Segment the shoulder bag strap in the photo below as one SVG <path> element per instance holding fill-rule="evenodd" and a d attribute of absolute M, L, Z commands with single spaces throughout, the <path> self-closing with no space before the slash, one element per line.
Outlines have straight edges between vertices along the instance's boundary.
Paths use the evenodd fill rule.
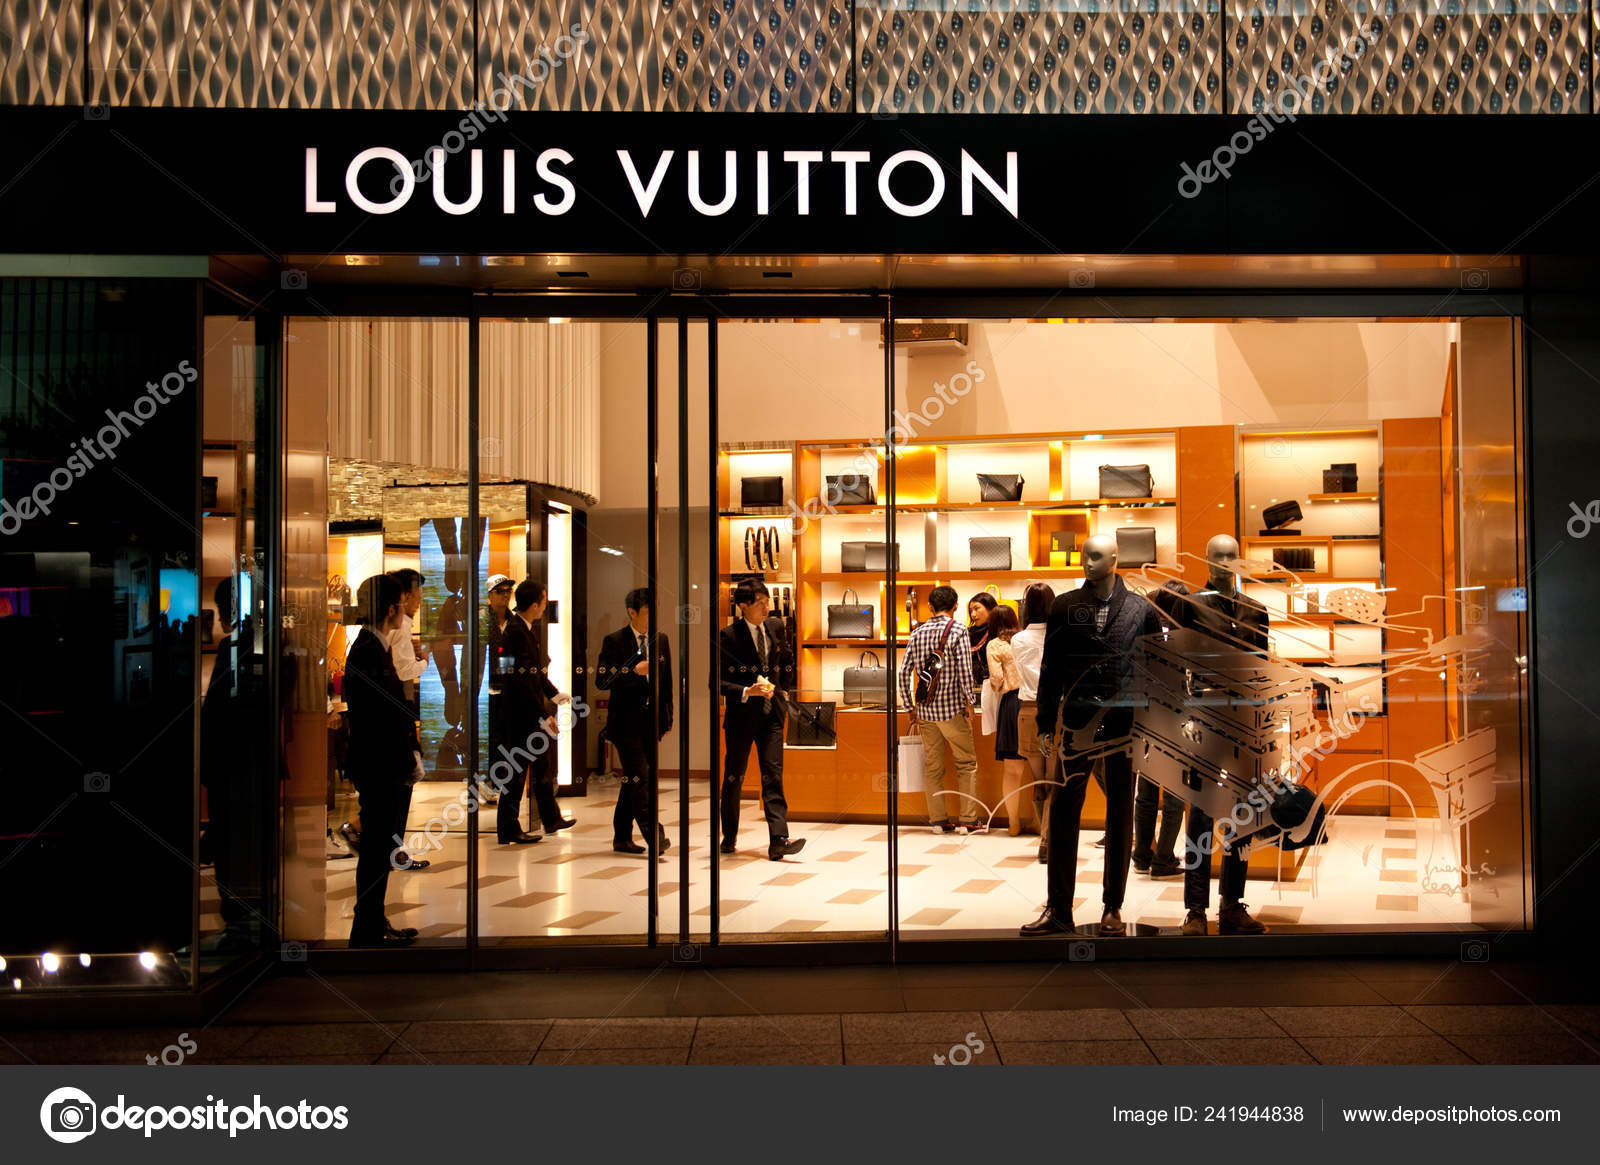
<path fill-rule="evenodd" d="M 841 604 L 848 604 L 859 605 L 859 600 L 854 590 L 850 588 L 846 588 L 841 597 Z"/>

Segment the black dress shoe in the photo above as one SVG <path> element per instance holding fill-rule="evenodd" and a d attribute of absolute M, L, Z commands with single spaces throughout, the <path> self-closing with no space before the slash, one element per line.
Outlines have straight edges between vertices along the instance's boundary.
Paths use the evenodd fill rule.
<path fill-rule="evenodd" d="M 734 854 L 737 848 L 735 840 L 725 840 L 720 843 L 719 849 L 722 854 L 729 855 Z"/>
<path fill-rule="evenodd" d="M 1185 872 L 1184 867 L 1178 861 L 1164 862 L 1158 860 L 1152 862 L 1148 870 L 1148 876 L 1153 879 L 1170 879 L 1183 876 Z"/>
<path fill-rule="evenodd" d="M 500 839 L 499 844 L 506 845 L 533 844 L 543 841 L 542 835 L 538 835 L 523 833 L 515 837 L 507 839 Z"/>
<path fill-rule="evenodd" d="M 420 934 L 419 929 L 412 927 L 402 927 L 398 928 L 391 925 L 386 925 L 384 937 L 390 939 L 403 939 L 408 941 L 415 940 Z"/>
<path fill-rule="evenodd" d="M 663 855 L 670 849 L 671 845 L 670 841 L 663 830 L 658 836 L 658 840 L 657 851 L 658 855 Z"/>
<path fill-rule="evenodd" d="M 1051 907 L 1047 906 L 1035 921 L 1023 925 L 1020 929 L 1021 935 L 1028 937 L 1044 935 L 1073 933 L 1074 927 L 1070 917 L 1062 917 Z"/>
<path fill-rule="evenodd" d="M 362 948 L 401 948 L 411 946 L 415 940 L 407 937 L 392 937 L 389 933 L 383 935 L 359 938 L 352 935 L 348 946 L 353 949 Z"/>
<path fill-rule="evenodd" d="M 546 834 L 553 834 L 562 830 L 571 828 L 577 824 L 576 818 L 562 818 L 553 824 L 545 824 L 544 829 Z"/>
<path fill-rule="evenodd" d="M 786 856 L 796 854 L 802 850 L 806 843 L 804 839 L 781 838 L 783 839 L 775 839 L 769 844 L 768 851 L 769 860 L 778 861 Z"/>
<path fill-rule="evenodd" d="M 409 871 L 419 871 L 427 869 L 431 864 L 430 860 L 423 859 L 421 860 L 410 858 L 408 854 L 405 862 L 396 864 L 395 869 L 402 872 Z"/>
<path fill-rule="evenodd" d="M 361 840 L 360 832 L 350 822 L 344 822 L 338 829 L 339 835 L 352 852 L 358 852 Z"/>
<path fill-rule="evenodd" d="M 629 854 L 642 854 L 646 852 L 645 847 L 637 844 L 629 840 L 613 841 L 613 848 L 614 852 Z"/>

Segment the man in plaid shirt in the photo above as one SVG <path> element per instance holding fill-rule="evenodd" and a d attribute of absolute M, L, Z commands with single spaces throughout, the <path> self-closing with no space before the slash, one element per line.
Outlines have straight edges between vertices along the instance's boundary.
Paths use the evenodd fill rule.
<path fill-rule="evenodd" d="M 902 705 L 912 708 L 911 719 L 924 745 L 925 782 L 929 819 L 935 832 L 946 833 L 959 828 L 951 823 L 950 801 L 955 801 L 960 833 L 979 832 L 984 826 L 976 796 L 976 756 L 970 715 L 973 684 L 970 644 L 967 629 L 953 620 L 959 599 L 954 588 L 939 585 L 930 592 L 928 600 L 933 617 L 913 631 L 897 677 Z M 931 700 L 924 704 L 913 704 L 913 674 L 928 670 L 936 653 L 944 659 Z M 954 759 L 960 796 L 950 796 L 944 789 L 944 747 L 947 743 Z"/>

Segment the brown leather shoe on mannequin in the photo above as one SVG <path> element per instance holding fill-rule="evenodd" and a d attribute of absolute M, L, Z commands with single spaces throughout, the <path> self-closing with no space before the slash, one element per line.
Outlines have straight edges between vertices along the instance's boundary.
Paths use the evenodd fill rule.
<path fill-rule="evenodd" d="M 1187 936 L 1204 936 L 1208 934 L 1208 924 L 1205 912 L 1197 910 L 1189 910 L 1180 928 L 1180 934 Z"/>
<path fill-rule="evenodd" d="M 1022 926 L 1020 930 L 1021 935 L 1028 937 L 1044 935 L 1072 933 L 1074 929 L 1071 917 L 1061 915 L 1047 905 L 1037 919 Z"/>
<path fill-rule="evenodd" d="M 1097 929 L 1098 935 L 1102 937 L 1123 937 L 1126 933 L 1126 928 L 1122 920 L 1118 909 L 1106 908 Z"/>
<path fill-rule="evenodd" d="M 1222 935 L 1256 935 L 1268 933 L 1268 928 L 1249 914 L 1245 902 L 1224 902 L 1219 911 L 1218 933 Z"/>

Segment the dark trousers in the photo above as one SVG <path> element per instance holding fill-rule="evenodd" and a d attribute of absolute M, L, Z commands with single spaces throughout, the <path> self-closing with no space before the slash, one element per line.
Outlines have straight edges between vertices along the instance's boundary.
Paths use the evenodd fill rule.
<path fill-rule="evenodd" d="M 1140 775 L 1137 779 L 1137 790 L 1134 803 L 1134 827 L 1132 857 L 1137 864 L 1171 865 L 1176 862 L 1175 849 L 1177 838 L 1183 826 L 1186 803 L 1174 793 L 1165 790 L 1155 782 Z M 1160 834 L 1157 840 L 1156 829 L 1158 806 L 1160 817 Z"/>
<path fill-rule="evenodd" d="M 614 844 L 631 843 L 633 826 L 637 823 L 641 837 L 647 846 L 652 833 L 653 812 L 652 793 L 656 778 L 651 749 L 642 740 L 629 739 L 613 741 L 619 755 L 622 776 L 613 817 Z"/>
<path fill-rule="evenodd" d="M 1081 816 L 1090 771 L 1089 766 L 1068 756 L 1063 764 L 1068 774 L 1062 787 L 1056 789 L 1049 805 L 1049 851 L 1047 863 L 1048 900 L 1051 907 L 1063 918 L 1071 918 L 1075 886 Z M 1134 779 L 1131 757 L 1124 751 L 1101 758 L 1100 771 L 1107 803 L 1102 901 L 1106 909 L 1120 909 L 1124 899 L 1128 867 L 1131 855 Z M 1117 708 L 1105 716 L 1096 740 L 1112 740 L 1126 735 L 1131 725 L 1131 713 Z M 1063 729 L 1057 737 L 1061 745 L 1070 746 L 1070 734 Z"/>
<path fill-rule="evenodd" d="M 360 792 L 360 806 L 365 844 L 359 848 L 356 873 L 356 896 L 351 934 L 351 941 L 368 941 L 382 938 L 386 924 L 385 900 L 394 846 L 393 835 L 403 829 L 402 814 L 404 805 L 409 801 L 410 787 L 369 777 Z"/>
<path fill-rule="evenodd" d="M 721 821 L 724 840 L 733 841 L 737 836 L 740 811 L 740 793 L 751 749 L 755 748 L 761 776 L 762 801 L 770 837 L 774 840 L 788 837 L 787 806 L 782 784 L 784 718 L 780 710 L 769 713 L 754 715 L 736 715 L 725 719 L 724 774 L 721 797 Z"/>
<path fill-rule="evenodd" d="M 523 768 L 519 768 L 501 793 L 496 808 L 497 836 L 500 843 L 507 843 L 521 834 L 522 830 L 520 817 L 524 789 L 531 785 L 531 797 L 545 832 L 550 832 L 561 822 L 562 816 L 556 801 L 554 764 L 550 752 L 546 751 Z"/>
<path fill-rule="evenodd" d="M 1211 856 L 1216 844 L 1213 840 L 1214 820 L 1196 806 L 1190 806 L 1185 834 L 1189 849 L 1185 859 L 1184 901 L 1186 909 L 1204 912 L 1209 906 L 1211 871 Z M 1235 850 L 1224 850 L 1219 881 L 1220 895 L 1223 905 L 1242 901 L 1247 875 L 1247 859 Z"/>

